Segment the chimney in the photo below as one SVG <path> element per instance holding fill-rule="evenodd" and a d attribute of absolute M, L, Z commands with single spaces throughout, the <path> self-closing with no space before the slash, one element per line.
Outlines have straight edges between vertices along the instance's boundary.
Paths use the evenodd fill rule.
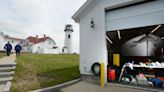
<path fill-rule="evenodd" d="M 46 37 L 45 33 L 44 35 L 44 39 Z"/>
<path fill-rule="evenodd" d="M 9 35 L 6 35 L 6 37 L 9 37 Z"/>
<path fill-rule="evenodd" d="M 38 35 L 36 35 L 36 38 L 38 38 Z"/>

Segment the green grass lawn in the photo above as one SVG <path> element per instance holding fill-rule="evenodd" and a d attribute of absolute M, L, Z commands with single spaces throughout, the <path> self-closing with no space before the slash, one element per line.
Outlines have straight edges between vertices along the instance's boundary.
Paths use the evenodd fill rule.
<path fill-rule="evenodd" d="M 6 55 L 6 53 L 4 52 L 0 52 L 0 58 L 7 56 Z"/>
<path fill-rule="evenodd" d="M 17 67 L 15 71 L 14 79 L 12 83 L 11 92 L 24 92 L 37 89 L 51 86 L 63 83 L 71 80 L 76 79 L 80 77 L 79 68 L 79 55 L 73 54 L 75 55 L 51 55 L 33 54 L 22 54 L 21 56 L 16 59 L 17 63 Z"/>

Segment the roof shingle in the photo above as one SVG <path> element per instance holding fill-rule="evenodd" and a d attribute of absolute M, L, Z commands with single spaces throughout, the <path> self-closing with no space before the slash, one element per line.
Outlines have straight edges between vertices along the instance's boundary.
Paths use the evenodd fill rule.
<path fill-rule="evenodd" d="M 29 36 L 27 39 L 29 40 L 29 42 L 36 44 L 42 42 L 43 42 L 48 39 L 52 39 L 49 37 L 45 37 L 41 38 Z"/>

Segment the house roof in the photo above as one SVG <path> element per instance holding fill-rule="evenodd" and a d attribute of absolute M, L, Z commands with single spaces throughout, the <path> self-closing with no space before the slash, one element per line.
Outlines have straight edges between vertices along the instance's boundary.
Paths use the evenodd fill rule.
<path fill-rule="evenodd" d="M 35 44 L 46 41 L 48 39 L 50 39 L 54 41 L 53 39 L 49 37 L 45 37 L 41 38 L 29 36 L 27 39 L 30 40 L 28 41 Z"/>
<path fill-rule="evenodd" d="M 58 46 L 54 46 L 51 48 L 55 49 L 59 47 Z"/>
<path fill-rule="evenodd" d="M 18 38 L 7 36 L 9 35 L 5 35 L 5 38 L 16 40 L 20 40 L 18 41 L 25 40 L 23 39 Z"/>

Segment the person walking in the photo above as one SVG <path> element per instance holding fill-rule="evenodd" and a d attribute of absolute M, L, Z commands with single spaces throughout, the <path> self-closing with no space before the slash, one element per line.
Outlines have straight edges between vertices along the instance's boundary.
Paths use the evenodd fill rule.
<path fill-rule="evenodd" d="M 20 52 L 22 48 L 20 44 L 18 44 L 15 46 L 16 56 L 19 56 L 20 54 Z"/>
<path fill-rule="evenodd" d="M 4 47 L 5 51 L 6 49 L 7 56 L 10 56 L 11 50 L 12 50 L 12 46 L 9 41 Z"/>

